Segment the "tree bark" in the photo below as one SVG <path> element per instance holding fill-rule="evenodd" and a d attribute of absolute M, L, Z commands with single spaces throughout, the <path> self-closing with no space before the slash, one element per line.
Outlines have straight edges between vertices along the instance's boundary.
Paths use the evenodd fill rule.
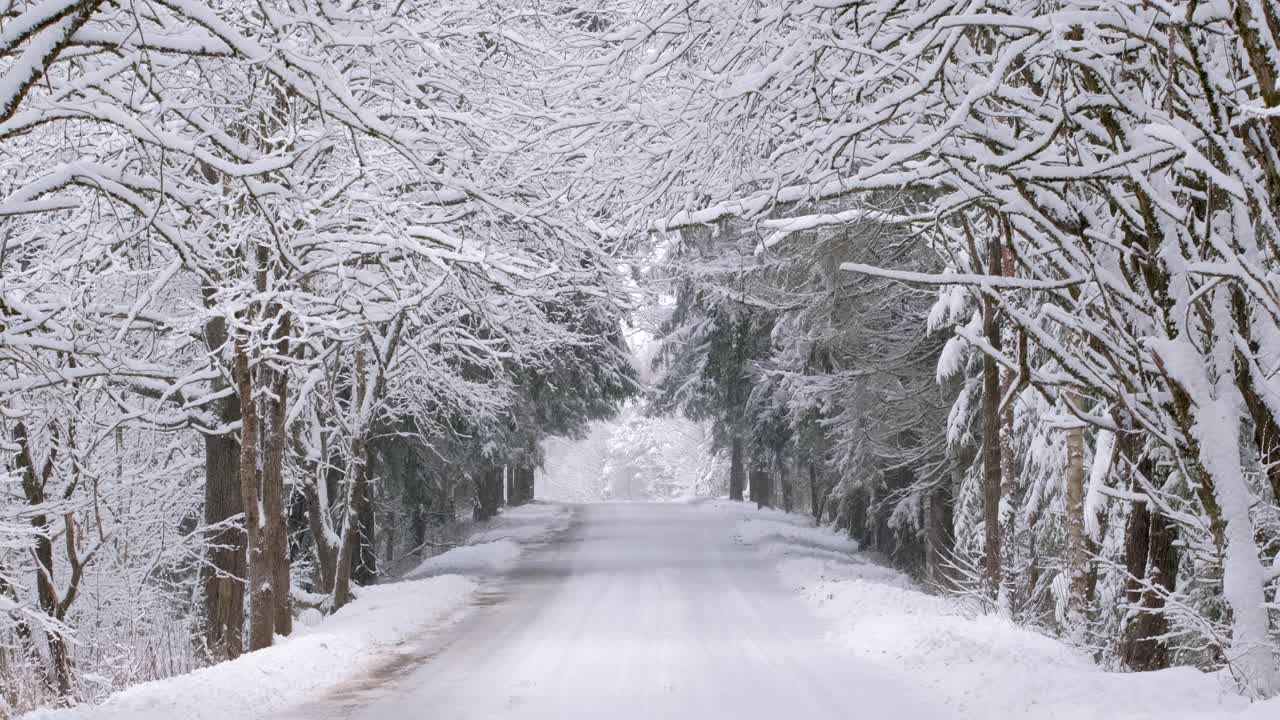
<path fill-rule="evenodd" d="M 779 492 L 783 511 L 789 513 L 792 511 L 793 499 L 790 485 L 787 480 L 790 474 L 785 471 L 785 463 L 779 467 L 778 478 Z"/>
<path fill-rule="evenodd" d="M 263 510 L 257 465 L 258 433 L 258 416 L 248 353 L 242 341 L 238 337 L 235 346 L 235 366 L 242 422 L 239 471 L 241 495 L 245 514 L 245 522 L 249 616 L 249 651 L 271 647 L 275 630 L 274 571 L 270 555 L 270 537 L 264 525 Z"/>
<path fill-rule="evenodd" d="M 366 462 L 366 478 L 362 486 L 363 497 L 359 507 L 359 544 L 355 567 L 352 571 L 352 580 L 358 585 L 370 585 L 376 582 L 377 574 L 376 531 L 374 497 L 374 490 L 372 477 L 373 459 L 371 453 L 366 452 L 369 456 Z"/>
<path fill-rule="evenodd" d="M 52 449 L 42 468 L 37 471 L 25 424 L 19 420 L 13 431 L 14 440 L 18 448 L 17 463 L 20 473 L 22 489 L 28 506 L 34 508 L 29 521 L 32 528 L 36 530 L 33 554 L 36 564 L 37 601 L 41 611 L 53 620 L 60 620 L 59 599 L 54 582 L 53 543 L 53 530 L 50 517 L 42 508 L 47 500 L 47 484 L 54 467 L 54 452 Z M 49 675 L 47 681 L 47 687 L 65 699 L 72 695 L 71 663 L 64 639 L 58 631 L 49 630 L 45 633 L 50 655 Z"/>
<path fill-rule="evenodd" d="M 926 526 L 925 540 L 926 544 L 926 577 L 934 584 L 940 586 L 944 583 L 946 578 L 944 569 L 953 545 L 953 538 L 952 492 L 944 484 L 925 497 L 925 506 L 924 510 Z"/>
<path fill-rule="evenodd" d="M 244 528 L 234 525 L 213 530 L 206 534 L 210 549 L 202 575 L 205 620 L 204 639 L 206 651 L 213 660 L 233 659 L 243 653 L 244 598 L 246 569 Z M 217 435 L 205 434 L 204 439 L 206 460 L 205 523 L 210 526 L 225 523 L 244 512 L 239 473 L 239 443 L 232 434 Z M 220 424 L 228 425 L 239 420 L 239 408 L 234 396 L 217 400 L 216 410 Z"/>
<path fill-rule="evenodd" d="M 1137 671 L 1162 669 L 1169 666 L 1168 648 L 1162 637 L 1168 630 L 1168 620 L 1162 612 L 1165 602 L 1162 592 L 1172 592 L 1176 585 L 1178 560 L 1175 546 L 1176 528 L 1162 513 L 1149 512 L 1149 554 L 1143 559 L 1147 569 L 1145 576 L 1152 586 L 1141 593 L 1140 605 L 1124 629 L 1119 650 L 1120 659 L 1125 667 Z"/>
<path fill-rule="evenodd" d="M 245 576 L 247 572 L 244 527 L 224 525 L 244 511 L 239 474 L 240 443 L 232 433 L 220 434 L 205 434 L 205 497 L 204 518 L 207 526 L 223 526 L 208 533 L 206 538 L 210 551 L 201 570 L 204 607 L 204 636 L 205 650 L 213 660 L 233 659 L 243 652 Z M 204 340 L 213 366 L 220 363 L 218 356 L 225 348 L 228 338 L 225 319 L 214 315 L 204 326 Z M 237 398 L 231 396 L 218 399 L 213 407 L 220 425 L 229 426 L 241 420 Z M 206 287 L 203 292 L 208 308 L 212 303 L 212 290 Z M 225 383 L 220 380 L 214 384 L 214 391 L 226 389 Z"/>
<path fill-rule="evenodd" d="M 983 404 L 982 408 L 983 430 L 982 452 L 983 464 L 983 498 L 985 574 L 986 589 L 990 598 L 997 597 L 1002 584 L 1002 567 L 1000 509 L 1002 490 L 1000 437 L 1002 424 L 999 406 L 1001 399 L 1000 368 L 995 358 L 986 354 L 983 365 Z M 984 295 L 982 307 L 983 333 L 994 351 L 1001 348 L 1001 336 L 996 301 Z M 1002 256 L 1000 244 L 993 239 L 989 243 L 989 274 L 1000 276 Z"/>
<path fill-rule="evenodd" d="M 1142 599 L 1142 581 L 1146 576 L 1146 568 L 1149 549 L 1151 515 L 1146 502 L 1133 502 L 1126 522 L 1125 539 L 1125 560 L 1128 577 L 1125 590 L 1125 602 L 1135 607 Z"/>
<path fill-rule="evenodd" d="M 745 481 L 745 471 L 743 461 L 743 444 L 741 439 L 735 434 L 731 440 L 730 453 L 729 486 L 730 499 L 736 501 L 742 501 L 743 497 Z"/>
<path fill-rule="evenodd" d="M 1067 570 L 1070 581 L 1070 595 L 1068 605 L 1069 630 L 1081 641 L 1084 630 L 1085 611 L 1089 594 L 1089 544 L 1085 525 L 1084 508 L 1085 491 L 1084 470 L 1085 443 L 1083 425 L 1076 425 L 1065 430 L 1067 454 L 1064 476 L 1066 511 L 1066 525 L 1068 540 L 1068 559 Z"/>
<path fill-rule="evenodd" d="M 503 480 L 502 468 L 499 466 L 483 469 L 475 481 L 475 503 L 473 515 L 473 519 L 478 522 L 486 521 L 496 516 L 502 500 Z"/>
<path fill-rule="evenodd" d="M 1016 586 L 1019 570 L 1018 545 L 1019 531 L 1018 524 L 1020 503 L 1014 428 L 1014 404 L 1011 397 L 1000 409 L 999 451 L 1000 455 L 1000 502 L 1001 514 L 1000 533 L 1002 586 L 1001 590 L 1012 614 L 1016 615 L 1021 611 L 1020 604 L 1023 596 L 1020 588 Z M 1017 273 L 1013 254 L 1007 244 L 1000 250 L 1000 275 L 1011 278 Z M 999 399 L 1003 401 L 1019 381 L 1011 369 L 1001 366 Z M 1007 242 L 1011 243 L 1007 223 L 1002 222 L 1003 234 Z"/>
<path fill-rule="evenodd" d="M 292 631 L 291 585 L 287 525 L 285 516 L 283 470 L 284 456 L 287 443 L 287 419 L 288 377 L 285 368 L 269 370 L 273 381 L 271 395 L 265 399 L 268 420 L 261 477 L 262 507 L 267 559 L 269 563 L 273 590 L 272 599 L 274 634 L 289 635 Z M 287 356 L 290 319 L 287 313 L 281 312 L 275 335 L 278 355 Z"/>
<path fill-rule="evenodd" d="M 367 477 L 365 442 L 363 436 L 357 435 L 352 441 L 352 468 L 347 495 L 347 518 L 337 559 L 333 598 L 333 607 L 335 611 L 349 603 L 353 596 L 351 591 L 352 579 L 360 544 L 360 531 L 361 519 L 366 513 L 364 506 L 368 497 L 366 489 Z"/>
<path fill-rule="evenodd" d="M 753 468 L 749 473 L 748 477 L 751 500 L 756 503 L 758 508 L 772 507 L 772 479 L 769 473 L 758 468 Z"/>
<path fill-rule="evenodd" d="M 521 464 L 512 467 L 511 472 L 512 481 L 511 486 L 513 495 L 510 505 L 521 505 L 532 501 L 534 497 L 535 470 L 531 465 Z"/>
<path fill-rule="evenodd" d="M 332 531 L 327 518 L 328 508 L 321 498 L 319 483 L 326 482 L 314 477 L 303 488 L 309 528 L 314 542 L 320 581 L 320 593 L 331 593 L 334 587 L 339 543 L 333 542 Z"/>
<path fill-rule="evenodd" d="M 811 511 L 815 521 L 821 522 L 824 510 L 825 500 L 824 494 L 820 488 L 817 479 L 817 472 L 814 463 L 810 462 L 808 466 L 809 483 L 811 507 Z"/>

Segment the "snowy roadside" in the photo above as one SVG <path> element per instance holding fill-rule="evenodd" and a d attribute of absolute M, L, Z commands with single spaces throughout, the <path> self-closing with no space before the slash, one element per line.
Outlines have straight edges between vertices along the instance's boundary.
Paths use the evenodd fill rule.
<path fill-rule="evenodd" d="M 872 563 L 856 554 L 857 544 L 827 528 L 815 528 L 805 516 L 758 510 L 740 503 L 720 501 L 707 505 L 712 511 L 738 513 L 737 540 L 772 558 L 782 584 L 802 596 L 830 629 L 830 639 L 856 656 L 904 678 L 925 697 L 963 717 L 1020 720 L 1093 720 L 1259 720 L 1280 717 L 1280 699 L 1252 704 L 1228 689 L 1227 678 L 1184 667 L 1149 673 L 1107 673 L 1080 651 L 1060 641 L 1014 625 L 997 617 L 967 615 L 954 600 L 923 593 L 903 574 Z"/>
<path fill-rule="evenodd" d="M 164 680 L 140 684 L 115 694 L 99 705 L 84 705 L 58 710 L 42 709 L 23 716 L 23 720 L 234 720 L 271 717 L 282 710 L 310 700 L 334 686 L 361 676 L 394 653 L 396 646 L 433 625 L 460 619 L 481 578 L 504 572 L 514 565 L 523 545 L 535 543 L 567 525 L 571 513 L 564 506 L 535 504 L 505 511 L 491 525 L 472 535 L 467 544 L 428 559 L 403 580 L 362 588 L 353 603 L 310 627 L 300 624 L 289 638 L 278 638 L 275 646 L 230 661 Z"/>
<path fill-rule="evenodd" d="M 501 574 L 512 568 L 526 545 L 534 544 L 567 527 L 571 514 L 567 506 L 547 503 L 536 503 L 505 511 L 490 525 L 472 534 L 465 545 L 427 559 L 405 574 L 406 580 L 451 573 L 472 576 Z"/>

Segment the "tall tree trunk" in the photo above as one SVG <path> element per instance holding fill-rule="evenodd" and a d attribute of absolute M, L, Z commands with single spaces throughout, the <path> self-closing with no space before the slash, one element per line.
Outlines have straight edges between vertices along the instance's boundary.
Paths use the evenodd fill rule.
<path fill-rule="evenodd" d="M 204 638 L 206 651 L 216 660 L 236 658 L 243 652 L 244 597 L 246 568 L 244 527 L 232 525 L 209 531 L 207 538 L 210 550 L 202 571 L 202 585 L 204 596 Z M 232 434 L 218 435 L 206 434 L 204 438 L 206 463 L 205 522 L 210 526 L 225 523 L 244 512 L 239 473 L 240 445 Z M 240 420 L 238 404 L 234 396 L 217 400 L 216 409 L 220 423 L 226 425 Z"/>
<path fill-rule="evenodd" d="M 249 642 L 248 650 L 253 651 L 271 646 L 275 630 L 274 571 L 270 553 L 270 537 L 264 522 L 257 467 L 258 435 L 258 418 L 248 351 L 238 337 L 235 344 L 235 366 L 242 421 L 239 470 L 242 501 L 245 517 L 248 594 Z"/>
<path fill-rule="evenodd" d="M 292 631 L 291 584 L 287 526 L 284 503 L 283 463 L 287 440 L 287 417 L 288 377 L 285 368 L 271 369 L 264 367 L 261 371 L 273 378 L 271 397 L 266 397 L 267 420 L 264 454 L 261 477 L 263 522 L 273 590 L 274 634 L 289 635 Z M 282 357 L 287 356 L 290 319 L 288 313 L 280 312 L 276 331 L 277 352 Z"/>
<path fill-rule="evenodd" d="M 1011 397 L 1000 409 L 1000 425 L 999 442 L 1001 486 L 1000 490 L 1001 524 L 1000 528 L 1001 546 L 1002 585 L 1000 589 L 1003 602 L 1014 618 L 1020 613 L 1023 596 L 1022 589 L 1016 586 L 1019 572 L 1018 536 L 1019 510 L 1020 505 L 1017 463 L 1014 441 L 1014 404 Z M 1007 244 L 1000 251 L 1000 274 L 1006 277 L 1013 277 L 1016 273 L 1014 257 L 1010 247 L 1012 241 L 1007 223 L 1002 221 L 1002 234 Z M 1002 401 L 1012 392 L 1018 380 L 1011 369 L 1002 366 L 1000 370 L 1000 397 Z M 1028 587 L 1026 595 L 1031 594 Z"/>
<path fill-rule="evenodd" d="M 420 500 L 413 505 L 410 511 L 409 526 L 410 535 L 413 548 L 420 548 L 425 542 L 428 523 L 428 518 L 429 506 Z M 427 479 L 423 478 L 419 481 L 425 483 Z"/>
<path fill-rule="evenodd" d="M 17 461 L 23 493 L 27 503 L 33 509 L 29 521 L 36 534 L 33 553 L 36 564 L 36 577 L 37 599 L 40 610 L 52 620 L 60 620 L 59 599 L 54 583 L 53 530 L 50 518 L 44 508 L 47 498 L 47 484 L 54 467 L 54 451 L 50 451 L 43 467 L 37 470 L 25 424 L 19 420 L 13 431 L 14 441 L 18 448 Z M 50 665 L 47 686 L 65 700 L 72 695 L 71 665 L 64 638 L 57 629 L 45 632 L 50 655 Z"/>
<path fill-rule="evenodd" d="M 1146 568 L 1149 548 L 1151 516 L 1147 502 L 1132 502 L 1126 523 L 1124 548 L 1126 569 L 1128 576 L 1125 587 L 1125 602 L 1131 606 L 1137 606 L 1141 600 L 1143 587 L 1142 582 L 1146 575 Z"/>
<path fill-rule="evenodd" d="M 743 501 L 745 479 L 745 470 L 743 460 L 743 444 L 741 438 L 735 433 L 731 440 L 730 453 L 729 486 L 730 499 L 736 501 Z"/>
<path fill-rule="evenodd" d="M 308 523 L 314 543 L 320 580 L 320 593 L 331 593 L 334 588 L 338 552 L 341 542 L 341 538 L 335 538 L 328 517 L 327 489 L 321 483 L 327 484 L 327 478 L 323 480 L 313 477 L 303 487 Z"/>
<path fill-rule="evenodd" d="M 233 659 L 243 652 L 244 599 L 246 568 L 244 527 L 240 526 L 223 526 L 209 532 L 206 538 L 210 551 L 201 570 L 203 597 L 205 650 L 214 660 Z M 232 433 L 219 435 L 205 434 L 205 524 L 210 527 L 224 525 L 244 511 L 239 472 L 240 445 Z M 205 323 L 205 343 L 213 365 L 220 364 L 218 355 L 224 351 L 228 338 L 225 319 L 216 315 Z M 214 408 L 219 424 L 229 426 L 240 421 L 239 403 L 233 395 L 216 400 Z M 207 307 L 212 306 L 212 289 L 206 287 L 203 292 Z M 226 389 L 220 379 L 214 386 L 215 391 Z"/>
<path fill-rule="evenodd" d="M 513 499 L 511 505 L 521 505 L 530 502 L 534 499 L 535 485 L 535 471 L 531 464 L 518 464 L 511 468 Z"/>
<path fill-rule="evenodd" d="M 940 586 L 946 581 L 945 568 L 948 554 L 952 551 L 953 539 L 952 493 L 945 483 L 926 496 L 924 509 L 926 528 L 925 534 L 926 550 L 926 577 L 935 585 Z"/>
<path fill-rule="evenodd" d="M 501 503 L 503 487 L 503 473 L 501 465 L 484 469 L 475 482 L 475 492 L 476 498 L 473 519 L 478 522 L 486 521 L 496 516 Z"/>
<path fill-rule="evenodd" d="M 809 487 L 810 491 L 811 511 L 815 521 L 821 522 L 823 514 L 825 502 L 825 495 L 822 491 L 817 480 L 817 472 L 814 463 L 810 462 L 808 465 Z"/>
<path fill-rule="evenodd" d="M 352 575 L 356 568 L 356 559 L 359 552 L 361 519 L 365 514 L 364 506 L 368 497 L 366 489 L 367 479 L 365 440 L 361 434 L 352 439 L 351 460 L 351 475 L 347 492 L 347 516 L 337 561 L 333 598 L 333 608 L 337 610 L 349 603 L 353 596 L 351 591 Z"/>
<path fill-rule="evenodd" d="M 772 507 L 772 479 L 769 473 L 759 468 L 751 468 L 748 479 L 751 500 L 756 503 L 758 508 Z"/>
<path fill-rule="evenodd" d="M 791 486 L 788 480 L 790 473 L 786 472 L 786 464 L 782 463 L 779 467 L 778 472 L 778 484 L 782 505 L 782 509 L 786 512 L 791 513 L 793 501 Z"/>
<path fill-rule="evenodd" d="M 1145 576 L 1152 586 L 1141 593 L 1140 605 L 1124 628 L 1119 649 L 1120 659 L 1124 666 L 1135 671 L 1162 669 L 1169 666 L 1168 649 L 1163 637 L 1168 630 L 1168 621 L 1163 612 L 1165 600 L 1158 588 L 1171 593 L 1176 587 L 1178 560 L 1175 545 L 1177 528 L 1162 513 L 1146 511 L 1149 515 L 1148 555 L 1143 559 L 1146 569 Z M 1135 508 L 1146 504 L 1138 503 Z"/>
<path fill-rule="evenodd" d="M 1089 546 L 1084 517 L 1085 479 L 1084 465 L 1085 453 L 1084 426 L 1077 423 L 1065 430 L 1067 455 L 1064 470 L 1068 556 L 1067 570 L 1070 582 L 1070 594 L 1068 606 L 1069 629 L 1077 641 L 1082 641 L 1085 629 L 1086 607 L 1090 588 L 1088 567 L 1089 561 Z"/>
<path fill-rule="evenodd" d="M 998 596 L 1002 583 L 1002 555 L 1001 550 L 1000 503 L 1002 491 L 1000 435 L 1002 426 L 1000 409 L 1001 389 L 999 363 L 988 353 L 983 362 L 983 403 L 982 408 L 983 430 L 982 448 L 983 458 L 983 496 L 985 579 L 988 595 L 993 598 Z M 984 295 L 982 307 L 983 333 L 991 347 L 998 351 L 1002 345 L 996 300 Z M 989 243 L 989 274 L 1001 275 L 1002 256 L 1000 244 L 993 239 Z"/>
<path fill-rule="evenodd" d="M 363 497 L 359 507 L 359 544 L 355 567 L 352 571 L 352 581 L 359 585 L 370 585 L 376 582 L 377 576 L 376 531 L 374 495 L 373 455 L 366 446 L 366 478 L 362 486 Z"/>

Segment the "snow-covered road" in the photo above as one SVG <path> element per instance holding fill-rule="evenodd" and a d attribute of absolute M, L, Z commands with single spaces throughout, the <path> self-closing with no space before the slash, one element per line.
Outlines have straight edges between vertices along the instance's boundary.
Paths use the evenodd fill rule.
<path fill-rule="evenodd" d="M 293 713 L 289 717 L 330 720 L 339 718 L 460 720 L 466 718 L 646 718 L 887 718 L 906 720 L 948 716 L 921 704 L 904 679 L 887 676 L 880 668 L 826 642 L 821 624 L 795 593 L 784 591 L 766 558 L 733 540 L 736 515 L 680 504 L 605 504 L 577 507 L 570 528 L 549 544 L 528 553 L 513 573 L 482 590 L 476 609 L 460 622 L 423 638 L 379 671 Z"/>

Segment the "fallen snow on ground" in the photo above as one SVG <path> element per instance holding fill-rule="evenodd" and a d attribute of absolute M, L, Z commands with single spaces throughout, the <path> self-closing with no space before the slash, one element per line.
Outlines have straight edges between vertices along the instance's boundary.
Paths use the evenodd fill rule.
<path fill-rule="evenodd" d="M 515 563 L 523 543 L 533 543 L 568 525 L 569 509 L 555 505 L 534 505 L 508 510 L 470 540 L 476 545 L 464 545 L 427 560 L 405 580 L 361 588 L 353 603 L 323 620 L 304 613 L 290 638 L 278 638 L 275 646 L 226 662 L 169 679 L 141 684 L 115 694 L 100 705 L 84 705 L 62 710 L 39 710 L 23 716 L 23 720 L 239 720 L 273 717 L 286 708 L 311 700 L 332 687 L 365 674 L 392 655 L 396 647 L 427 628 L 458 617 L 477 586 L 477 580 L 463 575 L 485 576 L 503 573 Z"/>
<path fill-rule="evenodd" d="M 389 648 L 423 626 L 442 619 L 469 599 L 476 582 L 454 574 L 422 580 L 400 582 L 363 588 L 356 601 L 312 627 L 300 626 L 292 636 L 269 648 L 182 676 L 141 684 L 115 694 L 101 705 L 83 705 L 67 710 L 40 710 L 24 716 L 28 720 L 219 720 L 269 717 L 281 709 L 313 697 L 315 693 L 363 673 L 384 656 Z"/>
<path fill-rule="evenodd" d="M 1280 717 L 1280 699 L 1252 705 L 1229 689 L 1229 680 L 1221 674 L 1207 674 L 1185 667 L 1146 673 L 1118 673 L 1101 670 L 1087 655 L 1060 641 L 1014 625 L 997 616 L 967 614 L 953 599 L 923 593 L 906 576 L 850 553 L 857 546 L 828 528 L 814 527 L 806 517 L 773 511 L 757 511 L 739 503 L 717 502 L 710 505 L 715 511 L 741 513 L 736 532 L 737 540 L 776 560 L 776 572 L 785 586 L 802 595 L 829 626 L 832 640 L 890 673 L 909 677 L 923 696 L 935 699 L 957 717 L 1021 720 L 1259 720 Z"/>
<path fill-rule="evenodd" d="M 467 544 L 428 558 L 406 574 L 407 579 L 451 573 L 472 576 L 486 576 L 503 574 L 515 565 L 525 546 L 538 543 L 567 527 L 571 514 L 566 505 L 535 503 L 505 511 L 495 522 L 471 535 Z"/>
<path fill-rule="evenodd" d="M 504 572 L 513 566 L 521 553 L 521 547 L 516 543 L 508 539 L 474 545 L 465 545 L 426 559 L 406 576 L 414 578 L 451 573 L 466 575 L 490 575 Z"/>
<path fill-rule="evenodd" d="M 572 516 L 568 506 L 552 503 L 537 502 L 504 511 L 497 521 L 473 534 L 469 539 L 468 544 L 478 544 L 506 540 L 526 544 L 531 544 L 542 541 L 567 527 Z"/>

